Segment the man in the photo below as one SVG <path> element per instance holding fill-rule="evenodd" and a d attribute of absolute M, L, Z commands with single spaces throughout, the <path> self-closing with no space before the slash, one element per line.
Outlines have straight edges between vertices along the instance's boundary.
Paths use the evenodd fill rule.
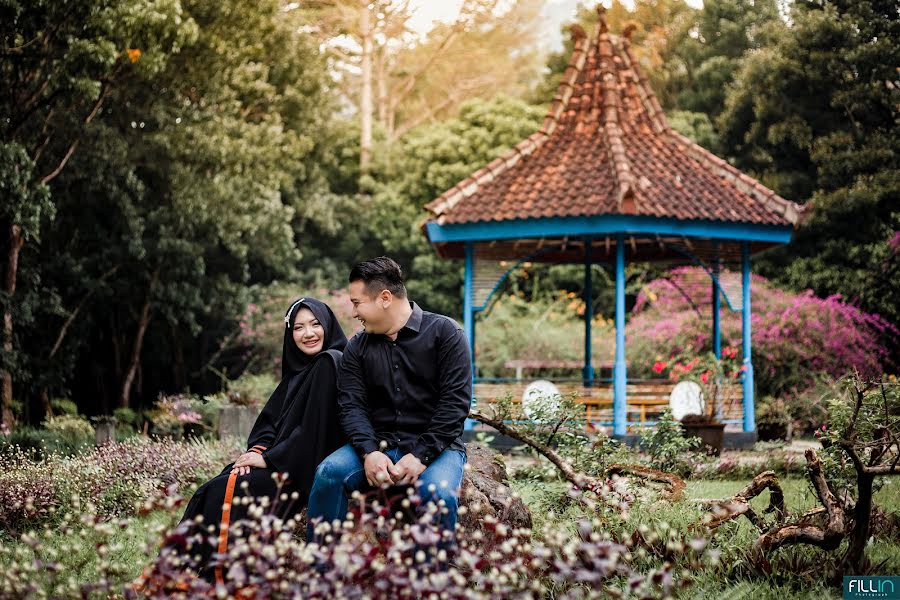
<path fill-rule="evenodd" d="M 441 506 L 441 525 L 453 535 L 457 517 L 457 499 L 466 458 L 461 436 L 471 401 L 471 361 L 468 343 L 462 330 L 451 318 L 425 311 L 408 301 L 400 265 L 386 256 L 358 263 L 349 275 L 349 291 L 355 317 L 363 324 L 364 330 L 352 338 L 344 351 L 338 384 L 338 397 L 342 424 L 350 442 L 330 455 L 318 467 L 309 502 L 310 540 L 314 523 L 345 519 L 349 494 L 367 485 L 416 485 L 423 500 Z"/>

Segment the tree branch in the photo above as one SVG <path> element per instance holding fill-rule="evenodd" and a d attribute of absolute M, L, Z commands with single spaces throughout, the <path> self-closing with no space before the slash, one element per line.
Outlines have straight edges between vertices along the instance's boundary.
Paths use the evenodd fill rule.
<path fill-rule="evenodd" d="M 543 444 L 505 424 L 502 420 L 491 418 L 477 411 L 472 411 L 469 416 L 495 429 L 500 433 L 518 440 L 532 447 L 554 464 L 568 481 L 579 488 L 589 488 L 596 489 L 603 484 L 599 479 L 578 472 L 563 458 L 553 449 Z"/>

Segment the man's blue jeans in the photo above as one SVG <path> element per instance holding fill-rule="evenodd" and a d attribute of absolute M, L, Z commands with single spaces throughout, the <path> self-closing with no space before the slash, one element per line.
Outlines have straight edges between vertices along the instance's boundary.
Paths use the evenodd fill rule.
<path fill-rule="evenodd" d="M 320 522 L 343 521 L 347 516 L 349 496 L 356 490 L 371 489 L 366 479 L 363 463 L 352 446 L 348 444 L 340 448 L 327 457 L 317 468 L 308 506 L 309 529 L 307 538 L 312 541 L 314 524 Z M 458 495 L 466 461 L 466 453 L 453 449 L 445 449 L 426 469 L 420 476 L 416 485 L 424 503 L 444 501 L 448 513 L 441 515 L 440 523 L 445 529 L 454 532 L 457 519 Z M 394 447 L 384 452 L 395 464 L 406 454 Z M 434 484 L 434 493 L 428 490 Z"/>

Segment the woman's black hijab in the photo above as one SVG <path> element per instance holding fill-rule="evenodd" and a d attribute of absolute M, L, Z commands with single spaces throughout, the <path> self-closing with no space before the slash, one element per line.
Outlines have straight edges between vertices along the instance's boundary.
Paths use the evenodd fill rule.
<path fill-rule="evenodd" d="M 296 344 L 293 337 L 293 330 L 297 314 L 302 307 L 310 310 L 324 329 L 324 337 L 322 351 L 333 350 L 342 352 L 347 343 L 347 338 L 343 331 L 337 318 L 329 306 L 314 298 L 303 297 L 292 303 L 285 316 L 285 328 L 283 340 L 282 371 L 282 379 L 289 378 L 306 370 L 315 360 L 318 355 L 312 356 L 303 353 Z"/>

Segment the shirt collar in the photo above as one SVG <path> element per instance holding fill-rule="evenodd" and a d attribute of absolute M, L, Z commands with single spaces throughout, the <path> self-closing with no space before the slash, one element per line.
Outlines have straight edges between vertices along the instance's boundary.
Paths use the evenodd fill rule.
<path fill-rule="evenodd" d="M 412 313 L 404 327 L 418 333 L 420 330 L 423 317 L 423 310 L 414 302 L 410 302 Z"/>

